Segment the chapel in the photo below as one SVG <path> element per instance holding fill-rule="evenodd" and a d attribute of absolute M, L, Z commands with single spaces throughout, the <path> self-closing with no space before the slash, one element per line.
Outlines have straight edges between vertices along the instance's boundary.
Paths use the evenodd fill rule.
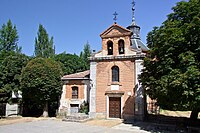
<path fill-rule="evenodd" d="M 135 4 L 134 0 L 133 0 L 132 7 L 132 23 L 126 28 L 117 24 L 115 15 L 115 22 L 103 32 L 100 35 L 102 42 L 102 48 L 99 52 L 95 52 L 89 57 L 90 65 L 90 70 L 78 73 L 63 76 L 62 79 L 64 83 L 60 103 L 59 111 L 66 111 L 67 114 L 74 113 L 78 113 L 79 110 L 82 103 L 85 102 L 89 103 L 89 118 L 110 118 L 133 119 L 137 119 L 141 120 L 144 118 L 145 108 L 145 102 L 144 91 L 141 85 L 138 80 L 138 75 L 140 75 L 143 68 L 143 60 L 147 53 L 148 49 L 141 40 L 140 35 L 140 27 L 136 24 L 135 17 Z"/>

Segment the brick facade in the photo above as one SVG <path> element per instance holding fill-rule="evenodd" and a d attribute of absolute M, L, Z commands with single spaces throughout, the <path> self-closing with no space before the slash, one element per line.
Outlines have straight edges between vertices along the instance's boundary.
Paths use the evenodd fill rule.
<path fill-rule="evenodd" d="M 124 105 L 123 112 L 124 114 L 128 113 L 127 114 L 133 115 L 134 103 L 134 99 L 130 97 L 134 96 L 134 61 L 124 60 L 122 61 L 118 60 L 120 61 L 109 62 L 111 61 L 98 62 L 97 67 L 97 83 L 96 88 L 97 86 L 96 93 L 96 107 L 97 105 L 96 111 L 100 113 L 105 113 L 106 115 L 106 92 L 112 92 L 111 87 L 114 83 L 115 84 L 119 85 L 119 91 L 120 91 L 124 93 L 122 97 L 123 105 Z M 112 82 L 112 76 L 111 69 L 114 65 L 118 66 L 120 71 L 119 70 L 120 75 L 119 78 L 119 82 L 117 83 Z M 128 95 L 128 91 L 131 95 L 129 97 Z M 127 100 L 131 98 L 133 100 L 129 101 Z"/>
<path fill-rule="evenodd" d="M 71 80 L 73 81 L 69 81 L 66 85 L 66 94 L 65 98 L 71 100 L 72 100 L 72 87 L 78 87 L 78 99 L 80 100 L 85 99 L 84 94 L 84 82 L 81 80 Z"/>
<path fill-rule="evenodd" d="M 137 53 L 137 50 L 132 49 L 131 45 L 131 41 L 130 41 L 132 33 L 131 31 L 120 26 L 116 24 L 114 24 L 106 30 L 100 35 L 102 39 L 102 50 L 94 54 L 90 57 L 90 61 L 97 64 L 95 68 L 96 73 L 95 77 L 90 79 L 97 81 L 93 89 L 95 93 L 95 98 L 93 97 L 94 104 L 96 108 L 95 109 L 95 116 L 93 113 L 93 117 L 109 118 L 111 112 L 114 117 L 116 108 L 109 108 L 110 98 L 120 98 L 121 115 L 116 117 L 127 119 L 134 118 L 135 114 L 135 102 L 136 98 L 135 87 L 137 82 L 136 77 L 136 72 L 139 70 L 134 61 L 141 57 L 138 56 L 144 57 L 144 53 Z M 119 81 L 115 82 L 112 81 L 112 67 L 115 66 L 119 68 Z M 119 43 L 120 41 L 124 42 L 123 53 L 121 54 L 119 50 Z M 113 50 L 110 55 L 109 49 Z M 111 46 L 108 44 L 111 42 Z M 117 114 L 119 111 L 117 108 Z M 89 70 L 92 72 L 93 70 Z"/>

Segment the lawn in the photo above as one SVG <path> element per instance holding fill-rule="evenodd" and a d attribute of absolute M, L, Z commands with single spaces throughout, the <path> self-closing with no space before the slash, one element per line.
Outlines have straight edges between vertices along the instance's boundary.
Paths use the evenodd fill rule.
<path fill-rule="evenodd" d="M 170 116 L 181 117 L 185 117 L 189 118 L 191 113 L 191 111 L 175 111 L 165 110 L 161 109 L 160 112 L 161 115 Z M 199 112 L 199 117 L 198 117 L 200 120 L 200 114 Z"/>

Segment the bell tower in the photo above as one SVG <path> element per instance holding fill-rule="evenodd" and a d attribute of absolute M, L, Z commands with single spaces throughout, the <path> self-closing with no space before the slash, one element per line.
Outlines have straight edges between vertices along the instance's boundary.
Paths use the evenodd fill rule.
<path fill-rule="evenodd" d="M 135 1 L 133 0 L 132 3 L 132 21 L 131 25 L 126 28 L 128 29 L 132 32 L 131 41 L 131 45 L 133 49 L 140 50 L 144 52 L 147 52 L 148 50 L 148 49 L 141 40 L 140 35 L 140 25 L 139 27 L 136 23 L 135 16 Z"/>

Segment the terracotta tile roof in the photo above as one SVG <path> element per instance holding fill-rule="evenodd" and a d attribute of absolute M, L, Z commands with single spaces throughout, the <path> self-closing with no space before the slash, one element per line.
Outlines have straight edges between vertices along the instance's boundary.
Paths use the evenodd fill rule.
<path fill-rule="evenodd" d="M 85 71 L 77 73 L 66 75 L 65 75 L 60 79 L 64 80 L 77 79 L 89 79 L 90 70 L 86 70 L 88 71 Z"/>

